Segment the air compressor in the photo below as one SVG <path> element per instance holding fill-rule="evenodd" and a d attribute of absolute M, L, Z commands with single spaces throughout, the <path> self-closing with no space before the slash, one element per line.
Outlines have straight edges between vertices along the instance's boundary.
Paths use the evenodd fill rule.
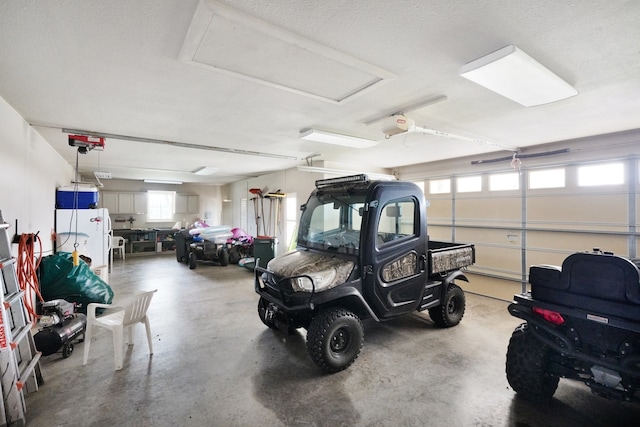
<path fill-rule="evenodd" d="M 67 358 L 72 354 L 74 347 L 72 341 L 82 334 L 80 342 L 84 340 L 86 328 L 86 316 L 81 313 L 75 313 L 74 304 L 62 299 L 57 299 L 41 303 L 42 314 L 38 320 L 38 324 L 42 329 L 34 335 L 34 341 L 37 350 L 41 352 L 43 356 L 47 356 L 56 353 L 62 348 L 62 354 L 63 358 Z"/>

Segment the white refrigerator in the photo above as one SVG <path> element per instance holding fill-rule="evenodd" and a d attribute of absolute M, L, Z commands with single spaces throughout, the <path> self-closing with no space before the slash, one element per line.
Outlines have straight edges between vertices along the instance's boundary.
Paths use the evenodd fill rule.
<path fill-rule="evenodd" d="M 56 252 L 73 252 L 76 248 L 80 254 L 90 257 L 92 261 L 92 267 L 109 266 L 109 256 L 111 247 L 112 231 L 108 209 L 56 209 L 55 214 L 57 240 L 56 245 Z"/>

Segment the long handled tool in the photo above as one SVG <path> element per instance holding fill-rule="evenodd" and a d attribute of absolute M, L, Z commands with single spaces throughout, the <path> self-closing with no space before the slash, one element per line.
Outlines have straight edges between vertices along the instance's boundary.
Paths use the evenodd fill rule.
<path fill-rule="evenodd" d="M 269 232 L 271 231 L 272 217 L 272 213 L 274 209 L 274 203 L 275 205 L 275 216 L 274 235 L 277 236 L 279 232 L 280 220 L 280 209 L 281 201 L 286 195 L 285 193 L 281 193 L 279 188 L 277 191 L 273 192 L 266 193 L 265 198 L 268 198 L 270 201 L 269 226 Z"/>
<path fill-rule="evenodd" d="M 258 198 L 256 197 L 254 197 L 250 199 L 253 203 L 254 208 L 254 212 L 256 227 L 256 235 L 260 234 L 259 233 L 259 221 L 258 206 L 257 202 Z"/>
<path fill-rule="evenodd" d="M 257 188 L 250 188 L 249 191 L 252 194 L 256 196 L 252 199 L 254 202 L 254 209 L 256 220 L 256 236 L 261 235 L 260 230 L 260 226 L 259 222 L 262 217 L 262 230 L 266 232 L 266 228 L 264 212 L 264 205 L 263 201 L 264 195 L 261 189 Z M 262 215 L 261 218 L 258 210 L 259 206 L 262 214 Z"/>

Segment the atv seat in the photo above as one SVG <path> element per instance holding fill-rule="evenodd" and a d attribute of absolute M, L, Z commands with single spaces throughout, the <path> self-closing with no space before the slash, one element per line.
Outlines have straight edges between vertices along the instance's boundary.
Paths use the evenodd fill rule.
<path fill-rule="evenodd" d="M 640 272 L 637 265 L 628 259 L 610 254 L 596 253 L 574 253 L 565 259 L 561 268 L 555 266 L 541 265 L 530 267 L 529 277 L 532 299 L 567 306 L 597 313 L 620 317 L 640 322 Z"/>

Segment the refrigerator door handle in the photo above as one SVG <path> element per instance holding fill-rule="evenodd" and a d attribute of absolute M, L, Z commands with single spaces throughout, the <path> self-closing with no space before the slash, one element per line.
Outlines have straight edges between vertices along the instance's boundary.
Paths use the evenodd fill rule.
<path fill-rule="evenodd" d="M 106 215 L 107 221 L 108 232 L 107 233 L 109 237 L 108 240 L 108 245 L 107 249 L 109 252 L 112 248 L 113 236 L 113 232 L 112 228 L 111 219 L 109 215 Z"/>

